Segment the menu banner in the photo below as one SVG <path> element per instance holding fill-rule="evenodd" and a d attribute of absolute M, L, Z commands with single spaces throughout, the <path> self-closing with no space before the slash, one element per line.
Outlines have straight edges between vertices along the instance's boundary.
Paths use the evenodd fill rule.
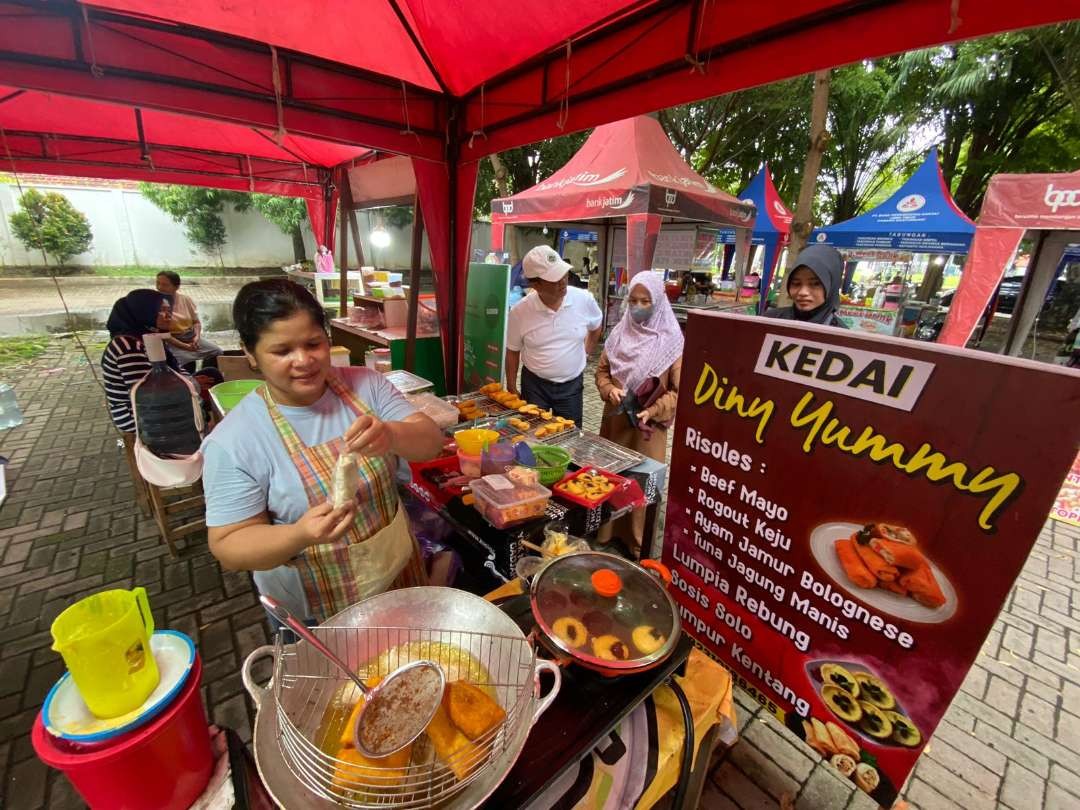
<path fill-rule="evenodd" d="M 470 263 L 467 280 L 463 326 L 463 379 L 466 390 L 473 390 L 492 382 L 502 382 L 504 370 L 506 321 L 508 313 L 510 266 L 499 264 Z"/>
<path fill-rule="evenodd" d="M 1080 445 L 1080 373 L 1058 367 L 788 321 L 694 312 L 689 315 L 674 441 L 663 559 L 674 573 L 672 590 L 686 631 L 733 671 L 735 682 L 882 806 L 891 805 L 971 666 L 1035 541 Z"/>

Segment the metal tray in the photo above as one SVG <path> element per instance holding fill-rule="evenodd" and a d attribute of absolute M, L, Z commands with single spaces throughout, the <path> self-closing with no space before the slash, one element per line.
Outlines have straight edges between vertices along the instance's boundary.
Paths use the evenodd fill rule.
<path fill-rule="evenodd" d="M 530 441 L 546 442 L 550 438 L 554 438 L 555 435 L 562 435 L 570 432 L 577 428 L 572 428 L 559 434 L 554 434 L 550 437 L 537 437 L 536 433 L 537 429 L 552 422 L 552 419 L 544 419 L 538 415 L 528 414 L 523 414 L 519 412 L 512 415 L 517 418 L 525 421 L 529 424 L 527 429 L 521 430 L 515 426 L 510 427 L 515 431 L 528 437 Z"/>
<path fill-rule="evenodd" d="M 576 428 L 550 437 L 545 437 L 542 442 L 561 447 L 569 453 L 574 464 L 580 467 L 593 466 L 617 474 L 636 466 L 644 460 L 644 456 L 594 434 Z"/>
<path fill-rule="evenodd" d="M 476 402 L 478 411 L 486 417 L 501 416 L 511 414 L 516 414 L 517 412 L 486 396 L 477 392 L 469 392 L 456 397 L 448 397 L 447 400 L 454 403 L 459 403 L 471 400 Z"/>

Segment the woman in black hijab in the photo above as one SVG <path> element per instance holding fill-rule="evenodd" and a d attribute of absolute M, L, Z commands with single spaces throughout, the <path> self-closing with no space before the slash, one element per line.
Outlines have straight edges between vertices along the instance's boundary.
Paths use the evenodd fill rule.
<path fill-rule="evenodd" d="M 786 283 L 787 291 L 792 300 L 792 306 L 767 310 L 765 317 L 800 321 L 832 326 L 840 328 L 847 328 L 837 315 L 839 305 L 844 265 L 841 255 L 835 248 L 827 245 L 812 245 L 801 251 L 795 262 L 795 269 L 787 275 Z"/>
<path fill-rule="evenodd" d="M 130 390 L 152 368 L 143 341 L 143 335 L 147 333 L 169 333 L 171 322 L 171 301 L 169 296 L 155 290 L 141 289 L 134 290 L 115 302 L 106 324 L 111 339 L 104 352 L 101 364 L 110 414 L 115 425 L 121 432 L 130 433 L 135 431 L 135 420 L 131 409 Z M 166 358 L 170 367 L 179 370 L 177 362 L 166 346 Z"/>

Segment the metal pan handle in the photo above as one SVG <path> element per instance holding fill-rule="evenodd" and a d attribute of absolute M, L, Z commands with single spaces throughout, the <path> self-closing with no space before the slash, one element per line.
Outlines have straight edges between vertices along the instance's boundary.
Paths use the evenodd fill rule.
<path fill-rule="evenodd" d="M 536 706 L 532 720 L 533 725 L 555 700 L 561 688 L 561 670 L 557 665 L 550 661 L 543 659 L 538 659 L 534 668 L 534 681 L 536 693 L 539 694 L 541 687 L 540 676 L 543 671 L 549 672 L 554 678 L 554 682 L 550 691 L 540 701 Z"/>
<path fill-rule="evenodd" d="M 242 682 L 255 705 L 256 709 L 260 708 L 262 700 L 270 690 L 269 686 L 264 687 L 256 684 L 251 669 L 256 661 L 266 657 L 274 658 L 275 645 L 264 645 L 257 648 L 248 655 L 244 661 L 241 671 Z"/>

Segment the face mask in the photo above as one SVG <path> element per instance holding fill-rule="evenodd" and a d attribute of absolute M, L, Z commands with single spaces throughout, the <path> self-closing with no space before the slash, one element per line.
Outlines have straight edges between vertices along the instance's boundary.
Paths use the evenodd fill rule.
<path fill-rule="evenodd" d="M 646 306 L 630 307 L 630 316 L 635 323 L 641 324 L 649 320 L 653 313 L 653 307 L 651 304 Z"/>

